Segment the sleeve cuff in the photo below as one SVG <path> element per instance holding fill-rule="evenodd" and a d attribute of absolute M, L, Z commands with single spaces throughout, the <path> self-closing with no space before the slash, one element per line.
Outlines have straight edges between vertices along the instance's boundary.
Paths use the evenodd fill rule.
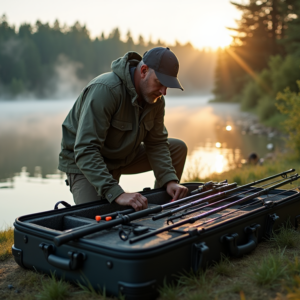
<path fill-rule="evenodd" d="M 179 184 L 179 181 L 176 175 L 174 174 L 176 173 L 172 173 L 165 175 L 159 182 L 159 186 L 162 187 L 167 183 L 171 181 L 177 181 Z"/>
<path fill-rule="evenodd" d="M 105 198 L 111 203 L 122 194 L 124 193 L 124 191 L 121 187 L 120 185 L 116 185 L 112 186 L 109 190 L 107 190 L 105 194 Z"/>

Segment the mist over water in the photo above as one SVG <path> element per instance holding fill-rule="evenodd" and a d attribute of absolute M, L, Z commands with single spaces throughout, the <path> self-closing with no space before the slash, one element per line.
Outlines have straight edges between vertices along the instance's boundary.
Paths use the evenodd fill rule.
<path fill-rule="evenodd" d="M 72 195 L 64 184 L 65 175 L 57 170 L 61 138 L 61 125 L 67 114 L 75 102 L 75 98 L 67 100 L 20 101 L 6 101 L 0 102 L 0 206 L 0 227 L 5 224 L 12 225 L 14 219 L 21 215 L 52 209 L 57 201 L 64 200 L 73 204 Z M 215 104 L 207 103 L 211 96 L 207 96 L 166 97 L 166 109 L 165 122 L 170 137 L 178 138 L 185 141 L 189 150 L 183 178 L 187 180 L 192 175 L 207 177 L 214 172 L 221 173 L 234 167 L 240 166 L 243 159 L 247 158 L 251 152 L 256 152 L 261 157 L 266 156 L 269 151 L 266 145 L 272 143 L 276 152 L 281 141 L 275 138 L 269 139 L 265 136 L 243 134 L 239 124 L 247 118 L 249 114 L 241 113 L 237 104 Z M 146 187 L 153 187 L 154 181 L 153 171 L 141 174 L 121 176 L 120 184 L 127 191 L 139 191 Z M 231 131 L 226 130 L 227 125 L 231 125 Z"/>

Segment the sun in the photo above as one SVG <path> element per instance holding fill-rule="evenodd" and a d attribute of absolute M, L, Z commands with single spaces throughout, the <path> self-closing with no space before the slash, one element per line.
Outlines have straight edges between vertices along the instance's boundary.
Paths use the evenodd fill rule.
<path fill-rule="evenodd" d="M 231 32 L 227 29 L 216 24 L 212 27 L 210 27 L 206 30 L 197 35 L 197 39 L 196 39 L 192 42 L 197 48 L 201 48 L 205 45 L 206 48 L 210 48 L 214 50 L 218 49 L 219 48 L 224 48 L 230 45 L 232 41 L 232 37 L 229 35 L 233 32 Z"/>

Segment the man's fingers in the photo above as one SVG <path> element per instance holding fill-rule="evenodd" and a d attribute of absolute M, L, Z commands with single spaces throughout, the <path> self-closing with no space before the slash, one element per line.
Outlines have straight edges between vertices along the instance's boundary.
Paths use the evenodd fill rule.
<path fill-rule="evenodd" d="M 137 211 L 139 211 L 147 208 L 148 207 L 148 203 L 147 198 L 138 193 L 133 193 L 130 198 L 129 200 L 129 204 Z"/>
<path fill-rule="evenodd" d="M 135 202 L 134 202 L 130 204 L 135 210 L 136 211 L 138 211 L 138 207 Z"/>
<path fill-rule="evenodd" d="M 180 198 L 182 198 L 186 197 L 187 193 L 188 193 L 188 189 L 187 188 L 183 188 L 181 193 Z"/>
<path fill-rule="evenodd" d="M 135 195 L 129 200 L 129 204 L 137 211 L 140 211 L 142 209 L 142 205 L 138 199 L 138 197 L 139 196 Z"/>
<path fill-rule="evenodd" d="M 146 209 L 148 207 L 148 203 L 147 198 L 141 195 L 142 194 L 137 194 L 139 195 L 138 200 L 141 204 L 142 205 L 142 209 Z"/>
<path fill-rule="evenodd" d="M 177 188 L 173 199 L 176 200 L 180 199 L 179 198 L 180 192 L 181 192 L 180 188 Z"/>

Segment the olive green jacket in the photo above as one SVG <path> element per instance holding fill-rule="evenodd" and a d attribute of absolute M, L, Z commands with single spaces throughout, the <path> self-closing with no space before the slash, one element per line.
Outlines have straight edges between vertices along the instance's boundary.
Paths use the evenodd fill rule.
<path fill-rule="evenodd" d="M 129 67 L 136 66 L 141 59 L 140 54 L 133 52 L 129 52 L 122 57 L 112 62 L 112 72 L 103 74 L 93 79 L 82 91 L 62 125 L 62 136 L 61 151 L 59 157 L 59 170 L 68 173 L 74 173 L 83 174 L 96 189 L 98 194 L 111 202 L 124 192 L 117 182 L 108 171 L 110 171 L 129 164 L 137 154 L 141 143 L 144 142 L 146 153 L 159 185 L 162 186 L 172 180 L 178 180 L 171 161 L 167 138 L 168 134 L 164 124 L 164 112 L 165 102 L 163 96 L 154 104 L 146 104 L 141 115 L 139 113 L 139 108 L 137 100 L 137 94 L 131 79 Z"/>

